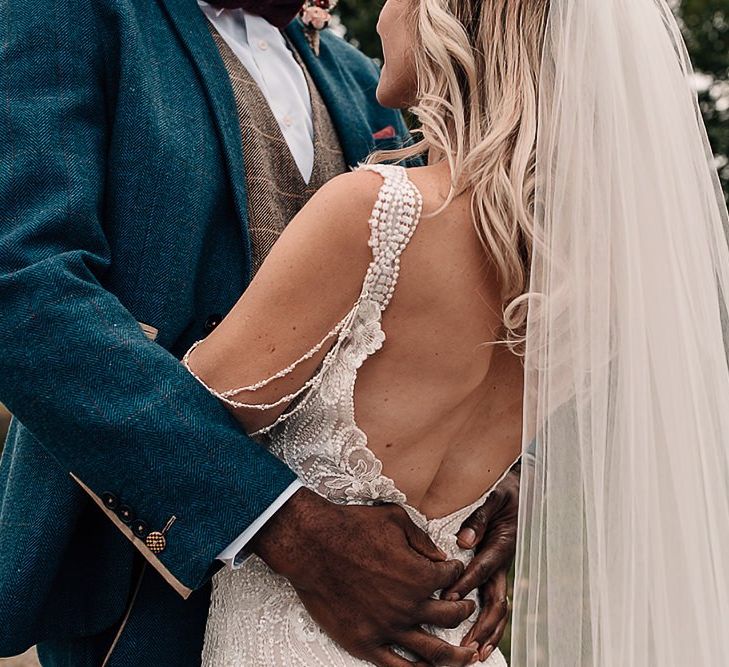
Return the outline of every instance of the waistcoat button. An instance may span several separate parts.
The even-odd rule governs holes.
[[[204,328],[207,333],[211,333],[221,322],[223,318],[220,314],[210,314],[204,324]]]

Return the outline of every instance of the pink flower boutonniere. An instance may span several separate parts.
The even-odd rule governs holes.
[[[320,38],[320,31],[328,27],[331,17],[331,12],[337,4],[338,0],[306,0],[300,12],[301,18],[306,30],[308,40],[315,54],[319,56]]]

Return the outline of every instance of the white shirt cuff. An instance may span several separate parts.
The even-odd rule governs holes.
[[[250,554],[250,552],[245,552],[245,547],[273,516],[293,495],[297,491],[305,485],[298,479],[289,485],[283,493],[233,542],[218,555],[217,559],[222,561],[230,568],[235,569],[241,566]]]

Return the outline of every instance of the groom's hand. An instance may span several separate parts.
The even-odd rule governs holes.
[[[425,624],[455,628],[473,613],[474,602],[437,600],[431,597],[436,590],[451,587],[463,574],[463,565],[458,561],[449,561],[424,532],[414,525],[405,511],[397,505],[363,506],[332,504],[308,489],[300,489],[254,539],[253,549],[273,570],[286,577],[293,585],[310,614],[329,635],[354,656],[382,667],[410,667],[414,665],[468,665],[478,658],[474,648],[453,646],[420,629]],[[402,658],[391,649],[395,645],[407,648],[423,660],[415,664]]]
[[[446,599],[459,600],[477,587],[480,592],[482,609],[475,625],[464,637],[461,644],[467,646],[477,642],[480,660],[485,660],[501,642],[508,620],[510,611],[507,593],[507,577],[513,561],[516,548],[520,479],[520,466],[515,466],[496,488],[483,505],[476,510],[464,523],[458,533],[458,544],[463,548],[476,548],[476,554],[460,579],[450,588],[443,591],[442,597]]]

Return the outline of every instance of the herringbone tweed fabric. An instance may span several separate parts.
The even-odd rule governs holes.
[[[0,3],[0,399],[15,415],[0,462],[0,656],[18,654],[38,642],[47,664],[50,650],[65,667],[98,667],[99,661],[86,659],[122,617],[133,583],[137,538],[120,529],[70,476],[72,472],[96,498],[111,494],[125,510],[157,531],[175,514],[165,551],[150,561],[150,570],[161,565],[179,587],[197,589],[186,602],[159,577],[146,579],[113,667],[193,667],[199,663],[206,609],[206,588],[219,552],[269,506],[294,477],[284,465],[246,437],[230,414],[188,374],[177,359],[237,302],[251,275],[244,155],[233,89],[205,17],[194,0],[18,0]],[[348,166],[354,165],[384,143],[375,137],[385,127],[393,127],[400,143],[408,138],[401,116],[376,104],[377,69],[371,61],[329,31],[322,34],[320,56],[313,54],[299,21],[285,29],[327,105]],[[159,332],[153,343],[146,337],[140,323]]]
[[[252,246],[253,273],[258,270],[284,228],[313,195],[324,183],[347,170],[341,147],[328,111],[306,68],[294,50],[292,52],[299,62],[306,76],[311,99],[314,130],[314,167],[309,183],[304,181],[277,122],[263,94],[246,69],[218,33],[211,26],[211,31],[229,75],[235,97],[242,138],[248,198],[249,230]]]

